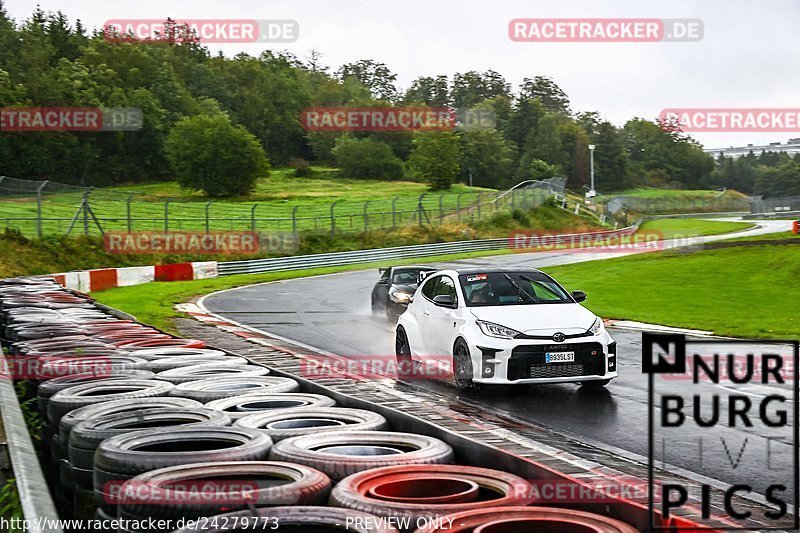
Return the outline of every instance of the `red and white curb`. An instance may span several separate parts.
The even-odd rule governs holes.
[[[182,281],[214,278],[218,277],[218,269],[216,260],[206,262],[192,262],[158,265],[97,269],[69,272],[49,275],[58,283],[68,289],[72,289],[84,293],[118,287],[131,286],[156,281]]]

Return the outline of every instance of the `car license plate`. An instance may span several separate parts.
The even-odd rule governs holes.
[[[545,362],[548,363],[570,362],[574,362],[575,356],[575,352],[545,352]]]

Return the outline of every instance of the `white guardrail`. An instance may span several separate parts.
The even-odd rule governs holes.
[[[499,250],[512,247],[512,237],[506,238],[458,241],[363,250],[284,257],[224,262],[218,262],[218,271],[220,276],[239,274],[260,273],[320,267],[324,267],[397,260],[482,251]],[[551,239],[564,238],[588,234],[610,236],[630,234],[638,229],[638,223],[621,229],[547,236]]]

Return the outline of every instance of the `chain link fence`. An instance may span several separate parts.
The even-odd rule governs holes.
[[[704,213],[745,211],[749,209],[748,197],[722,193],[716,196],[667,198],[652,198],[623,195],[598,199],[598,203],[601,207],[600,211],[609,215],[632,212],[640,215],[655,214]]]
[[[154,231],[160,232],[183,231],[215,232],[224,231],[291,232],[296,236],[305,232],[326,232],[334,236],[341,233],[397,228],[411,224],[429,225],[482,219],[496,212],[537,207],[564,190],[564,178],[525,182],[508,191],[480,191],[429,193],[413,196],[406,195],[366,201],[337,200],[326,203],[301,205],[281,204],[274,202],[247,202],[212,200],[191,201],[117,190],[81,187],[46,181],[29,181],[0,176],[0,227],[15,229],[30,238],[51,235],[101,235],[109,231],[119,232]]]
[[[750,209],[752,214],[764,214],[768,213],[773,214],[788,213],[800,211],[800,196],[793,196],[773,198],[763,198],[763,196],[755,196],[750,199]]]

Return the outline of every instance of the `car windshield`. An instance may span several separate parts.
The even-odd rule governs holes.
[[[392,283],[396,285],[417,285],[418,281],[418,276],[421,271],[425,271],[427,269],[413,268],[407,268],[403,269],[394,269],[392,277]]]
[[[489,272],[473,274],[463,274],[458,277],[464,290],[467,306],[491,306],[514,305],[560,303],[573,303],[571,297],[550,277],[540,272]]]

